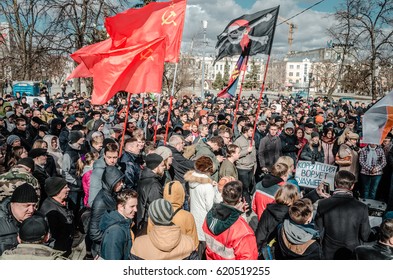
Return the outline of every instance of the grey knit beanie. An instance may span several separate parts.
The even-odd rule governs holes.
[[[172,222],[173,212],[173,208],[170,202],[166,200],[162,199],[157,199],[152,202],[149,207],[148,213],[150,218],[155,225],[170,225]]]

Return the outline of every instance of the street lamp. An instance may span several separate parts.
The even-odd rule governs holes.
[[[206,38],[206,34],[207,24],[208,24],[207,20],[203,20],[202,22],[203,28],[203,53],[202,70],[201,88],[201,98],[203,101],[204,97],[204,87],[205,69],[205,50],[207,45]]]

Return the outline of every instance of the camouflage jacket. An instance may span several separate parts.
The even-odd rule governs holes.
[[[36,191],[39,198],[40,198],[40,187],[37,179],[33,175],[29,173],[22,167],[17,165],[13,167],[10,171],[0,175],[0,203],[4,201],[7,197],[11,197],[11,196],[16,188],[24,183],[27,183],[33,186]]]
[[[8,250],[4,251],[2,255],[0,256],[0,260],[67,260],[69,259],[63,256],[64,252],[57,250],[51,248],[45,245],[41,244],[25,244],[21,243],[15,248]]]

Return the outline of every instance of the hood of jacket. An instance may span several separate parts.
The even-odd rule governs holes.
[[[171,182],[165,186],[163,193],[163,198],[171,203],[173,207],[174,212],[175,211],[183,206],[185,199],[185,193],[184,188],[180,182],[173,183]]]
[[[181,240],[181,231],[180,227],[175,225],[165,226],[161,226],[155,225],[152,229],[148,234],[149,238],[155,247],[164,252],[171,252],[173,249],[177,247]]]
[[[47,144],[48,146],[48,153],[56,153],[61,152],[60,148],[60,144],[59,139],[57,136],[51,135],[45,135],[43,139]],[[58,149],[57,147],[57,149],[53,149],[53,146],[52,148],[51,142],[53,137],[57,138],[56,139]]]
[[[233,207],[230,206],[223,203],[215,204],[211,210],[207,213],[206,219],[207,225],[210,231],[215,235],[219,235],[233,225],[238,219],[242,212]]]
[[[104,156],[100,156],[99,159],[98,159],[94,162],[93,167],[94,169],[99,168],[103,169],[107,166],[105,161]]]
[[[210,184],[213,182],[211,178],[208,175],[200,173],[196,171],[193,170],[187,171],[184,176],[184,180],[190,184],[190,188],[195,188],[197,185],[202,184]]]
[[[82,174],[82,176],[88,172],[94,169],[93,168],[92,166],[84,166]]]
[[[104,231],[111,226],[117,223],[118,224],[121,226],[123,225],[128,226],[131,224],[131,220],[124,217],[117,211],[106,211],[102,217],[100,222],[99,227],[101,231]]]
[[[113,166],[107,166],[105,169],[102,177],[104,182],[103,187],[104,188],[111,193],[113,192],[114,187],[116,184],[118,182],[125,177],[124,173],[120,171],[117,167]]]
[[[289,242],[296,245],[300,245],[314,238],[319,237],[319,234],[317,230],[315,230],[312,224],[304,225],[299,225],[288,219],[285,219],[283,225],[283,229]]]
[[[287,205],[272,203],[270,204],[268,204],[265,211],[267,211],[272,215],[274,219],[281,223],[288,214],[289,207]]]
[[[95,121],[93,127],[94,128],[90,131],[97,131],[99,127],[103,124],[105,124],[105,122],[103,120],[99,119]]]
[[[264,188],[268,188],[278,184],[279,183],[283,182],[283,179],[272,175],[270,174],[266,174],[263,178],[261,183]]]

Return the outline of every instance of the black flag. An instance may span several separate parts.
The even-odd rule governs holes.
[[[238,55],[249,46],[250,56],[260,53],[270,55],[271,48],[273,41],[275,28],[280,6],[268,9],[252,14],[242,16],[231,21],[220,35],[218,35],[218,40],[216,47],[217,56],[215,62],[225,57],[230,56]]]

